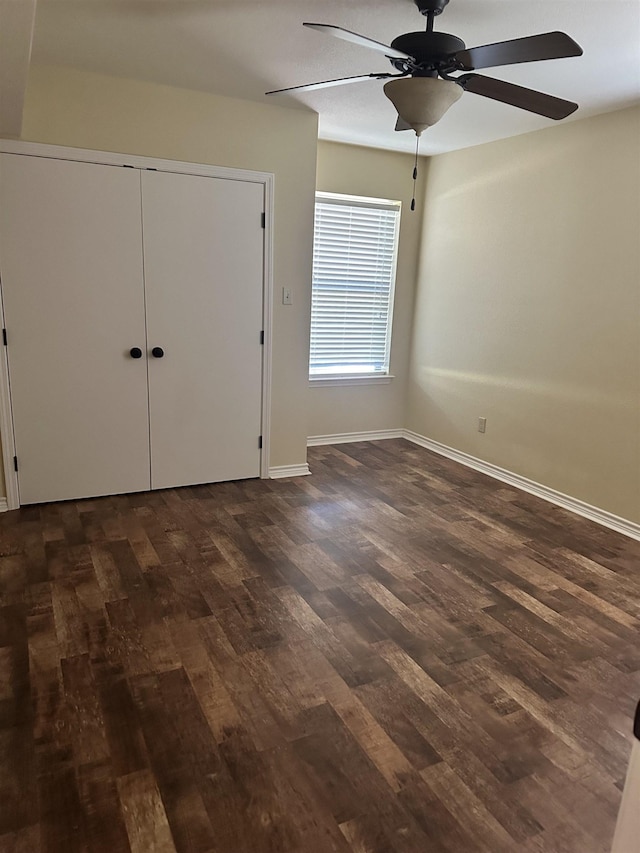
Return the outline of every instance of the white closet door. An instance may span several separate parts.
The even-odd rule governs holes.
[[[150,487],[148,432],[147,381],[141,237],[140,173],[131,169],[5,154],[0,156],[0,260],[7,331],[9,365],[21,504],[143,490]],[[143,357],[136,359],[130,357],[131,347],[140,347]]]
[[[259,438],[261,421],[262,349],[259,336],[262,326],[263,272],[263,185],[247,182],[147,171],[142,175],[143,199],[145,279],[149,357],[149,394],[152,488],[256,477],[260,474]],[[159,359],[151,354],[155,346],[165,353]]]

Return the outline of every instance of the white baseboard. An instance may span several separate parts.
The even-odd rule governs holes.
[[[510,485],[547,501],[629,537],[640,540],[640,525],[591,505],[522,476],[427,438],[407,429],[404,436],[407,440]]]
[[[278,479],[292,477],[306,476],[311,474],[308,464],[293,465],[277,466],[269,468],[269,478],[274,479]]]
[[[385,430],[326,435],[309,436],[307,440],[307,446],[315,446],[328,445],[366,441],[370,441],[399,438],[405,438],[405,429],[390,429]]]
[[[391,438],[402,438],[491,477],[540,498],[624,535],[640,541],[640,524],[628,520],[591,505],[522,476],[445,445],[407,429],[388,430],[309,437],[308,446],[336,444],[360,441],[372,441]]]
[[[0,513],[8,511],[8,506],[7,499],[3,497],[0,497]]]

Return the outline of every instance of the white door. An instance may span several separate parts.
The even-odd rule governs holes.
[[[261,217],[264,206],[263,184],[198,176],[147,171],[142,173],[145,277],[147,317],[152,488],[258,477],[260,473],[262,365],[263,235]]]
[[[8,356],[21,504],[143,490],[150,486],[146,352],[141,237],[140,174],[133,169],[4,154],[0,155],[0,264],[8,342]],[[130,348],[140,347],[143,357],[131,358]]]

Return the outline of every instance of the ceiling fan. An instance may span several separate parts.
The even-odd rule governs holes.
[[[449,0],[413,0],[419,10],[427,19],[426,31],[413,32],[400,35],[387,45],[334,25],[313,23],[303,23],[307,27],[374,50],[386,56],[397,73],[384,72],[340,78],[267,92],[268,95],[297,91],[306,91],[372,79],[388,80],[384,87],[385,94],[391,99],[399,115],[395,130],[413,129],[419,137],[424,129],[438,121],[455,101],[466,91],[508,104],[556,120],[566,118],[578,109],[578,104],[543,93],[475,73],[477,69],[527,62],[578,56],[583,54],[582,48],[563,32],[552,32],[470,48],[457,36],[434,31],[434,19],[443,12]]]

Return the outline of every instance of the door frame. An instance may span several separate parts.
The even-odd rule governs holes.
[[[262,184],[264,193],[263,308],[264,343],[262,357],[262,396],[261,419],[262,445],[260,467],[260,478],[267,479],[269,475],[271,394],[272,377],[273,273],[273,224],[275,177],[272,173],[126,154],[27,142],[0,139],[0,153],[82,162],[193,175]],[[20,507],[17,473],[14,469],[15,445],[7,348],[2,346],[3,351],[0,361],[0,431],[7,497],[7,509],[16,509]],[[5,329],[2,295],[2,284],[0,279],[0,319]],[[10,328],[7,332],[10,346]]]

